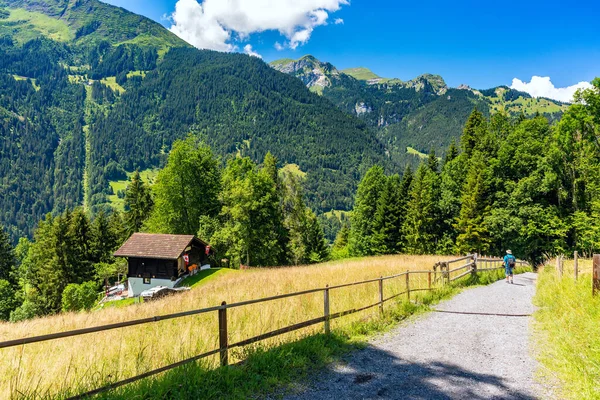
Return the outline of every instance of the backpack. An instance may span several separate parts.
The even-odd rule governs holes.
[[[516,260],[514,256],[513,257],[509,257],[508,261],[508,265],[510,268],[514,268],[516,264]]]

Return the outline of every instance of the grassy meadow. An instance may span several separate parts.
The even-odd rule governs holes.
[[[558,397],[565,399],[600,399],[600,296],[592,297],[591,282],[591,259],[579,260],[579,279],[574,281],[573,260],[564,260],[563,277],[559,277],[552,261],[539,275],[535,304],[540,308],[536,313],[536,334],[539,338],[538,357],[544,368],[542,372],[556,388]]]
[[[218,347],[217,312],[188,317],[0,350],[0,398],[9,398],[17,392],[26,396],[47,395],[90,389],[107,382],[127,378]],[[117,308],[111,307],[88,313],[67,313],[13,324],[0,322],[0,341],[113,323],[219,305],[223,301],[230,303],[315,288],[358,281],[396,274],[408,270],[427,270],[445,257],[429,256],[384,256],[370,258],[346,260],[310,266],[262,269],[224,273],[193,290],[170,298]],[[237,308],[228,310],[229,342],[233,343],[259,334],[321,316],[323,312],[323,292]],[[330,296],[332,313],[376,303],[378,299],[377,282],[353,287],[332,290]],[[323,331],[321,324],[263,342],[264,349]],[[332,329],[343,329],[360,320],[366,320],[378,314],[377,307],[366,311],[332,321]],[[384,282],[385,298],[405,289],[405,277]],[[427,286],[427,274],[411,276],[411,288]],[[245,358],[244,350],[231,351],[230,360],[235,362]],[[215,357],[206,361],[209,367],[215,366],[218,361]]]

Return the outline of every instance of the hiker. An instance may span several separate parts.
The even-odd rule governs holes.
[[[516,263],[516,259],[512,254],[511,250],[507,250],[506,253],[507,253],[505,257],[504,258],[504,262],[506,277],[506,282],[512,284],[513,282],[513,273]]]

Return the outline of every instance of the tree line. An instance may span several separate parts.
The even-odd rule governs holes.
[[[498,113],[488,118],[475,109],[466,123],[459,145],[452,144],[441,161],[433,151],[414,173],[408,168],[401,179],[398,175],[386,176],[382,167],[374,166],[365,175],[358,187],[350,228],[339,232],[336,246],[355,256],[398,253],[427,254],[452,254],[472,252],[502,254],[507,249],[537,265],[549,256],[575,250],[588,256],[600,249],[600,146],[597,139],[600,129],[600,78],[593,81],[593,89],[578,92],[575,101],[557,124],[551,125],[545,117],[538,115],[529,120],[522,116],[513,121],[506,113]]]
[[[329,248],[316,214],[306,205],[300,177],[278,168],[276,158],[268,153],[260,166],[247,157],[232,157],[224,168],[209,146],[190,134],[186,139],[175,142],[165,167],[158,174],[155,184],[151,187],[142,180],[138,171],[133,174],[125,192],[125,212],[100,212],[92,219],[81,207],[66,210],[58,215],[47,214],[35,230],[33,242],[23,237],[13,250],[9,236],[2,230],[0,239],[0,319],[16,321],[63,311],[75,311],[93,307],[106,280],[114,281],[127,271],[126,263],[113,257],[114,252],[133,232],[144,232],[197,235],[210,243],[215,252],[211,264],[237,268],[241,265],[258,266],[294,265],[325,261],[329,256]]]

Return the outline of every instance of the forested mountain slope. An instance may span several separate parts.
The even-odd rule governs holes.
[[[109,207],[108,195],[113,193],[108,182],[126,178],[125,172],[161,166],[173,141],[192,132],[202,135],[223,158],[240,153],[260,161],[269,149],[283,164],[296,163],[307,175],[307,194],[313,207],[323,210],[350,208],[356,184],[365,170],[375,162],[394,168],[386,159],[384,148],[364,122],[339,110],[328,100],[311,93],[300,81],[275,71],[259,59],[239,54],[223,54],[191,48],[158,24],[124,10],[92,0],[70,0],[0,1],[0,224],[6,226],[13,238],[32,234],[33,227],[47,212],[58,212],[82,203],[89,212]]]
[[[340,108],[361,118],[371,127],[377,130],[377,135],[392,158],[401,163],[410,162],[416,164],[420,160],[413,155],[419,152],[426,153],[433,149],[439,154],[447,149],[451,142],[459,138],[467,118],[475,107],[487,115],[500,111],[504,111],[515,118],[522,113],[527,116],[532,116],[539,112],[552,120],[560,117],[567,106],[558,102],[546,99],[533,99],[528,94],[503,87],[482,91],[474,90],[464,85],[457,88],[448,87],[441,76],[425,74],[409,81],[404,81],[380,77],[368,69],[363,67],[340,71],[330,63],[322,62],[309,55],[296,60],[285,59],[272,62],[271,66],[280,71],[297,77],[313,91],[329,99]]]

